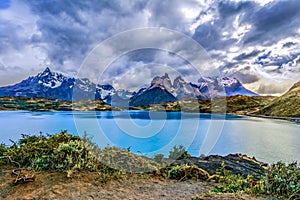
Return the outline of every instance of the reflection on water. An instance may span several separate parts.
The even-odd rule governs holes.
[[[40,131],[51,134],[66,130],[75,135],[83,135],[84,130],[91,135],[98,144],[103,147],[108,144],[126,148],[130,147],[131,151],[145,155],[151,156],[155,153],[163,153],[167,155],[172,146],[177,145],[184,145],[188,147],[188,151],[194,156],[200,155],[201,146],[209,128],[214,129],[212,121],[221,121],[225,119],[222,131],[215,145],[209,154],[218,154],[225,155],[231,153],[243,153],[266,162],[285,161],[300,161],[300,133],[299,124],[278,120],[267,119],[229,115],[215,114],[168,112],[131,111],[113,112],[37,112],[15,111],[0,111],[0,141],[10,145],[9,139],[16,141],[22,133],[31,134],[38,134]],[[76,119],[76,126],[74,119]]]

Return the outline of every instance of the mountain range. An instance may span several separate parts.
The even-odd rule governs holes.
[[[173,102],[182,99],[207,99],[218,96],[233,96],[237,95],[252,96],[257,96],[259,95],[246,89],[239,80],[233,77],[201,77],[198,81],[198,83],[187,82],[180,76],[174,79],[173,84],[167,73],[162,76],[158,76],[154,77],[149,86],[132,92],[125,89],[115,89],[112,85],[108,84],[100,85],[92,82],[86,78],[75,78],[66,76],[61,73],[53,72],[47,67],[44,71],[32,77],[30,77],[14,85],[8,86],[0,87],[0,96],[14,96],[37,97],[42,97],[59,99],[64,100],[74,100],[92,99],[101,100],[110,105],[122,107],[130,105],[131,106],[137,106],[153,104],[164,102]]]

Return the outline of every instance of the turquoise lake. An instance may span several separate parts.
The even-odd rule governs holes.
[[[270,163],[281,161],[287,162],[296,161],[300,162],[300,126],[296,123],[280,120],[249,117],[232,115],[187,113],[175,112],[122,111],[110,112],[39,112],[17,111],[0,111],[0,143],[11,144],[10,139],[16,141],[20,138],[21,134],[38,134],[41,132],[51,134],[66,130],[72,134],[82,136],[86,132],[100,147],[111,146],[117,146],[123,148],[130,148],[131,151],[141,155],[152,156],[155,154],[160,153],[167,155],[174,145],[184,145],[192,156],[199,156],[200,154],[211,155],[215,154],[224,155],[232,153],[239,153],[246,154],[251,157],[253,156],[258,160]]]

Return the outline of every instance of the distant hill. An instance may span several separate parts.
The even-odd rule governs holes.
[[[186,99],[178,100],[174,102],[169,102],[157,104],[153,104],[144,106],[133,107],[136,109],[148,110],[169,111],[175,111],[194,112],[209,113],[213,112],[239,114],[243,115],[244,114],[254,113],[254,112],[259,110],[270,103],[275,97],[267,96],[246,96],[238,95],[234,96],[226,97],[226,107],[221,106],[224,105],[224,98],[217,98],[219,97],[213,99],[214,103],[214,107],[212,111],[212,99],[206,99],[192,100]]]
[[[295,83],[288,92],[272,101],[259,112],[259,114],[272,116],[289,117],[300,117],[300,81],[296,83]]]

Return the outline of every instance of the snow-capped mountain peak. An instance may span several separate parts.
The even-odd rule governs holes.
[[[46,87],[55,88],[59,87],[66,79],[67,81],[67,77],[59,73],[53,72],[51,71],[49,67],[47,67],[44,71],[38,74],[38,75],[34,77],[33,76],[31,81],[33,84],[37,82],[38,84],[42,84]]]
[[[220,85],[220,86],[225,87],[229,87],[233,85],[241,85],[241,84],[238,79],[237,79],[234,77],[230,78],[232,77],[223,77],[218,80],[218,81]]]
[[[167,91],[172,94],[174,93],[174,91],[171,80],[170,79],[168,74],[166,72],[164,76],[158,76],[154,77],[151,83],[151,85],[149,89],[152,89],[158,87],[162,89]]]

